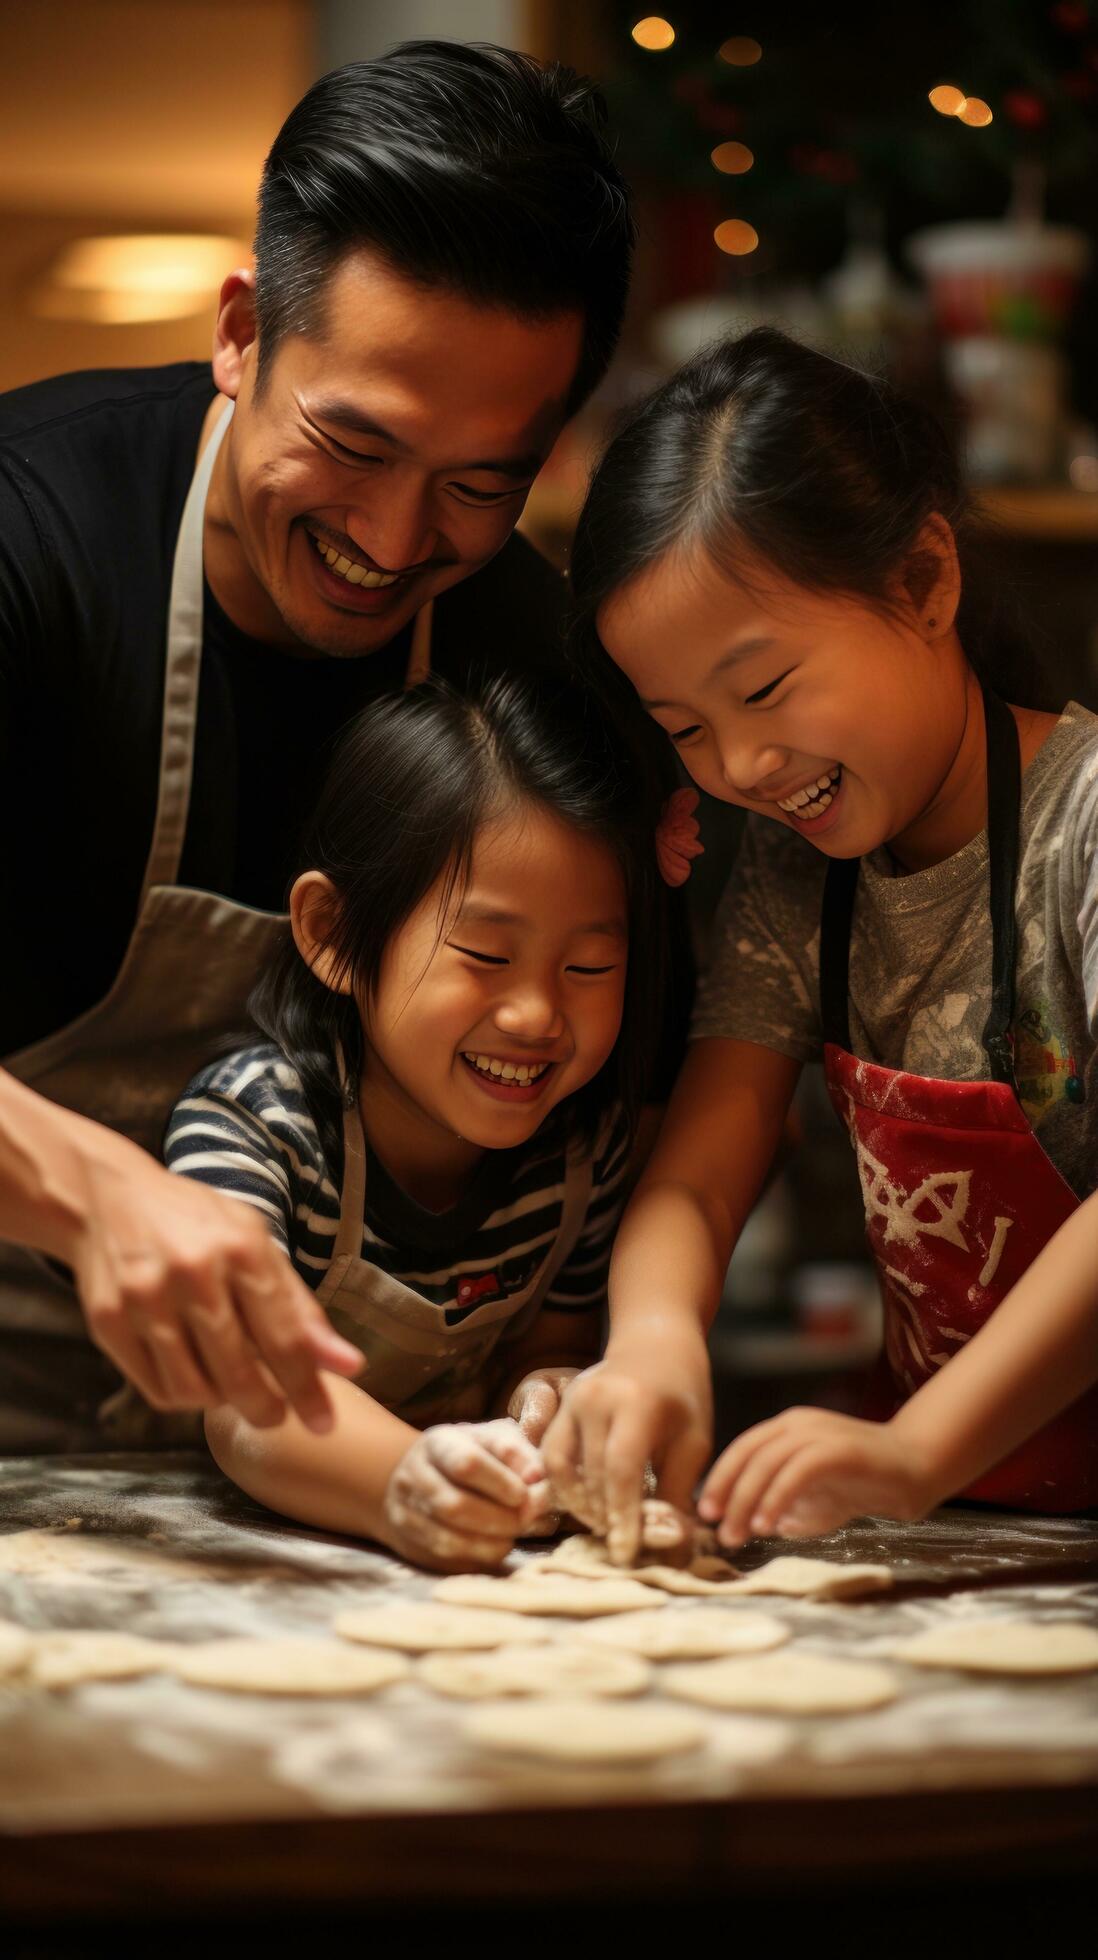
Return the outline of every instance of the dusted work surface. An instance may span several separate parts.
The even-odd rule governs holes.
[[[892,1594],[828,1606],[767,1596],[749,1604],[788,1623],[798,1650],[894,1664],[902,1686],[897,1702],[869,1713],[776,1720],[707,1712],[704,1748],[648,1767],[575,1769],[487,1755],[462,1737],[468,1704],[443,1699],[413,1680],[354,1701],[235,1695],[158,1676],[56,1692],[0,1681],[0,1898],[18,1915],[242,1904],[249,1899],[358,1903],[611,1894],[628,1880],[632,1894],[740,1888],[826,1872],[977,1871],[1080,1870],[1098,1845],[1098,1675],[1023,1681],[917,1670],[887,1660],[897,1641],[928,1626],[966,1617],[1066,1619],[1098,1626],[1098,1524],[948,1511],[921,1525],[863,1524],[802,1549],[837,1559],[888,1562],[897,1576]],[[97,1627],[175,1640],[327,1633],[336,1612],[385,1600],[429,1597],[432,1578],[365,1546],[296,1529],[249,1502],[199,1456],[129,1457],[0,1461],[0,1532],[64,1526],[49,1573],[5,1572],[0,1540],[0,1616],[31,1629]],[[754,1546],[741,1563],[758,1565],[777,1548]]]

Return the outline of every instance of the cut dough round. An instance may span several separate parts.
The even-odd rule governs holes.
[[[210,1641],[186,1648],[177,1666],[180,1677],[191,1684],[255,1693],[337,1696],[371,1692],[408,1676],[408,1664],[399,1655],[358,1651],[328,1640],[303,1638],[265,1640],[241,1638]]]
[[[730,1589],[739,1594],[757,1593],[826,1599],[847,1598],[889,1589],[893,1584],[893,1572],[886,1566],[863,1563],[844,1563],[789,1555],[776,1558],[754,1571],[735,1580]]]
[[[464,1732],[471,1741],[496,1749],[544,1759],[580,1764],[599,1764],[649,1760],[698,1748],[705,1739],[704,1723],[680,1710],[642,1703],[620,1707],[583,1701],[556,1700],[525,1705],[506,1703],[473,1711],[465,1717]]]
[[[33,1637],[16,1624],[1,1622],[0,1627],[0,1678],[20,1672],[31,1658],[34,1642]]]
[[[613,1618],[576,1631],[585,1640],[640,1655],[652,1660],[705,1659],[777,1648],[790,1639],[792,1631],[773,1617],[702,1607],[684,1611],[645,1610]]]
[[[884,1705],[896,1699],[899,1690],[895,1677],[885,1669],[870,1663],[847,1662],[801,1652],[768,1654],[752,1659],[731,1659],[669,1667],[661,1677],[661,1688],[675,1697],[723,1709],[780,1713],[823,1714],[862,1711]]]
[[[630,1579],[657,1589],[677,1594],[699,1596],[724,1592],[737,1577],[736,1569],[722,1559],[706,1554],[695,1555],[687,1565],[671,1566],[643,1562],[632,1567],[621,1568],[612,1563],[605,1542],[593,1536],[577,1535],[564,1541],[546,1556],[528,1562],[522,1569],[521,1577],[545,1577],[562,1574],[604,1581]]]
[[[369,1645],[420,1654],[437,1650],[485,1650],[511,1644],[542,1642],[548,1638],[548,1629],[516,1621],[513,1615],[427,1601],[404,1601],[361,1610],[349,1610],[337,1615],[333,1623],[334,1631],[343,1638]]]
[[[434,1598],[451,1604],[482,1608],[495,1608],[512,1613],[584,1618],[603,1614],[624,1612],[653,1604],[647,1588],[626,1577],[616,1582],[567,1577],[556,1573],[528,1581],[520,1574],[504,1579],[483,1575],[453,1575],[434,1586]]]
[[[895,1658],[923,1667],[940,1667],[1008,1674],[1061,1674],[1098,1669],[1098,1631],[1074,1622],[1051,1622],[988,1620],[945,1624],[931,1627],[893,1649]]]
[[[50,1631],[38,1637],[31,1665],[32,1678],[38,1685],[50,1688],[65,1688],[83,1682],[131,1678],[155,1672],[175,1672],[180,1656],[187,1650],[179,1643],[157,1641],[119,1631],[83,1629]]]
[[[561,1645],[505,1648],[482,1654],[434,1654],[422,1661],[417,1671],[420,1679],[440,1693],[467,1699],[494,1699],[504,1695],[534,1696],[563,1695],[626,1696],[642,1692],[651,1682],[651,1668],[635,1654],[599,1650],[591,1645]]]

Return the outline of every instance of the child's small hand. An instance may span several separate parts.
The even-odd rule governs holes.
[[[909,1442],[902,1445],[891,1424],[865,1421],[810,1407],[795,1407],[742,1433],[722,1454],[707,1477],[697,1508],[704,1522],[718,1525],[718,1539],[732,1549],[754,1536],[808,1537],[836,1530],[852,1518],[872,1514],[906,1521],[921,1516],[935,1500],[913,1459]]]
[[[517,1423],[523,1434],[533,1445],[538,1446],[561,1405],[565,1388],[582,1371],[576,1366],[558,1366],[533,1370],[522,1378],[510,1396],[507,1407],[508,1416]],[[561,1515],[558,1509],[546,1509],[542,1516],[528,1526],[523,1536],[536,1538],[552,1537],[560,1529]]]
[[[549,1498],[541,1456],[512,1419],[503,1418],[481,1423],[440,1424],[423,1432],[405,1453],[390,1476],[384,1499],[386,1538],[396,1552],[416,1563],[444,1571],[498,1566],[512,1549],[516,1539],[544,1514]]]

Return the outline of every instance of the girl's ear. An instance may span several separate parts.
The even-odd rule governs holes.
[[[289,902],[292,934],[299,953],[316,978],[329,989],[343,995],[351,993],[350,976],[339,970],[340,962],[330,942],[338,916],[339,898],[336,888],[326,875],[318,871],[309,871],[299,876],[292,889]]]
[[[961,578],[954,533],[947,520],[935,512],[924,522],[913,549],[905,559],[900,578],[901,597],[913,611],[917,630],[930,642],[941,638],[953,630],[961,594]]]

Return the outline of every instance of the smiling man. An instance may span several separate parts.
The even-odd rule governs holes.
[[[336,732],[365,702],[432,669],[458,680],[477,667],[557,659],[561,581],[513,530],[532,480],[565,421],[603,374],[621,327],[633,235],[626,191],[609,155],[599,97],[575,75],[499,49],[422,41],[323,77],[292,112],[266,160],[253,272],[235,271],[222,288],[212,364],[70,375],[0,398],[0,893],[7,927],[0,1018],[0,1449],[90,1448],[138,1438],[142,1410],[193,1410],[227,1400],[256,1423],[277,1421],[289,1403],[318,1429],[330,1419],[319,1370],[358,1366],[245,1208],[167,1174],[153,1159],[169,1107],[198,1061],[245,1023],[245,999],[277,936],[297,838]]]

